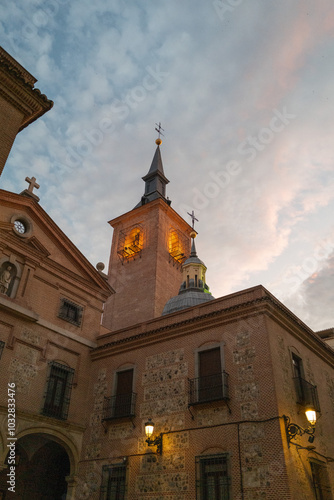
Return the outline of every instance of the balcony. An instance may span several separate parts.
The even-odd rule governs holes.
[[[292,380],[294,380],[297,398],[297,403],[303,406],[307,406],[309,405],[313,406],[316,411],[320,412],[320,407],[317,390],[317,387],[313,385],[300,377],[296,377]]]
[[[224,371],[220,373],[204,377],[201,377],[189,380],[189,406],[215,401],[228,400],[229,398],[228,378],[228,374]]]
[[[130,393],[109,397],[105,397],[103,407],[103,421],[127,417],[134,417],[135,415],[136,393]]]

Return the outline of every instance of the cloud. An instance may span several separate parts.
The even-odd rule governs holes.
[[[211,2],[194,4],[188,0],[176,4],[148,1],[115,2],[80,0],[60,1],[61,8],[46,12],[50,4],[31,1],[24,5],[7,4],[3,10],[0,32],[9,41],[5,48],[39,80],[37,86],[56,103],[50,112],[19,134],[1,180],[2,187],[19,192],[23,191],[25,175],[38,177],[42,205],[91,262],[108,261],[111,233],[107,221],[133,208],[142,195],[144,187],[141,177],[147,173],[155,150],[155,123],[161,121],[166,133],[161,148],[166,175],[172,182],[166,187],[173,207],[187,218],[185,207],[195,210],[199,218],[197,246],[200,257],[208,267],[207,279],[215,296],[262,283],[282,298],[289,300],[289,284],[283,278],[285,270],[290,278],[304,260],[313,255],[315,241],[323,241],[330,233],[332,212],[334,207],[332,138],[333,134],[333,41],[331,35],[334,20],[329,0],[310,1],[242,2],[221,19]],[[298,288],[298,295],[288,303],[311,303],[311,291],[325,281],[331,267],[323,266],[313,282]],[[295,116],[279,131],[269,132],[275,110]],[[301,317],[317,324],[319,318],[313,308],[300,308]],[[237,162],[239,173],[225,175],[230,161]],[[331,322],[332,309],[327,306],[322,316]],[[226,181],[216,184],[219,174]],[[255,140],[259,146],[250,145],[249,140]]]

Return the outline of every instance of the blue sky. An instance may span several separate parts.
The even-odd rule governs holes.
[[[229,0],[202,2],[86,0],[28,0],[20,4],[4,2],[0,23],[1,45],[38,79],[37,87],[56,103],[52,110],[18,135],[0,182],[2,189],[20,192],[26,187],[25,176],[35,176],[41,187],[38,192],[43,207],[93,264],[103,260],[107,266],[112,233],[107,221],[133,208],[143,194],[144,184],[141,177],[147,173],[155,150],[155,123],[161,121],[165,134],[161,148],[165,172],[170,181],[167,192],[173,207],[183,216],[194,208],[199,220],[197,246],[199,255],[208,267],[207,281],[215,298],[262,283],[313,329],[333,327],[334,229],[333,126],[334,96],[334,8],[330,0],[251,0]]]

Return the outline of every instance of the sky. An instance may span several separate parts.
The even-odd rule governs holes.
[[[0,188],[19,193],[26,188],[25,177],[37,177],[41,205],[94,266],[101,261],[108,265],[112,231],[108,221],[134,208],[144,192],[142,177],[148,172],[155,150],[155,124],[160,122],[165,132],[161,149],[165,173],[170,182],[166,188],[173,208],[190,223],[187,212],[196,211],[197,253],[207,266],[207,282],[215,298],[262,284],[312,329],[319,330],[334,327],[333,307],[334,299],[334,120],[334,8],[332,0],[218,0],[210,1],[62,0],[28,0],[14,3],[5,0],[1,8],[0,44],[38,80],[36,87],[55,103],[53,109],[21,132],[15,142],[0,180]]]

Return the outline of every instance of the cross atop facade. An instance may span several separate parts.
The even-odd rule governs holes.
[[[194,230],[194,224],[196,220],[198,223],[198,219],[195,217],[194,210],[192,210],[192,213],[189,213],[187,212],[190,217],[191,217],[192,221],[192,227]]]
[[[160,139],[160,135],[164,136],[164,134],[160,131],[164,131],[165,130],[161,127],[161,123],[160,121],[158,125],[156,122],[157,127],[154,129],[157,131],[159,135],[159,139]]]
[[[29,183],[29,186],[27,191],[32,194],[33,194],[33,190],[34,188],[39,189],[40,187],[40,185],[36,182],[36,178],[34,177],[31,178],[27,177],[26,176],[25,181]]]

